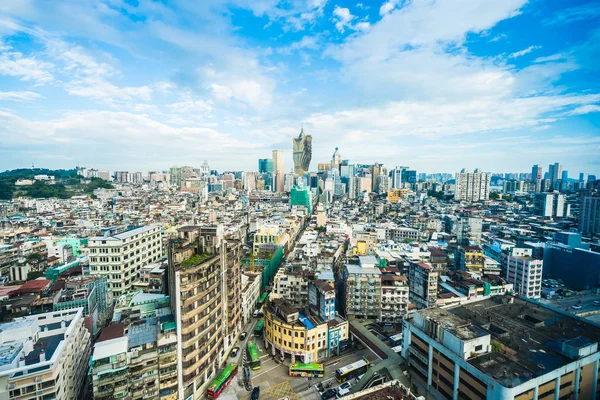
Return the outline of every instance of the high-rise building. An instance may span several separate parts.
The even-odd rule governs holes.
[[[340,166],[342,162],[341,156],[339,151],[338,147],[336,147],[332,157],[331,165],[331,169],[334,169],[339,171]]]
[[[200,168],[200,175],[203,176],[207,176],[211,175],[211,170],[207,160],[204,160],[202,165]]]
[[[381,270],[376,265],[376,259],[372,256],[359,257],[360,265],[350,264],[345,264],[343,268],[342,278],[343,284],[343,307],[347,318],[361,318],[380,319],[381,295]]]
[[[478,246],[461,246],[455,250],[455,270],[460,270],[464,271],[473,272],[477,274],[481,274],[484,267],[485,259],[482,248]]]
[[[82,392],[88,369],[88,363],[91,351],[91,335],[84,325],[83,308],[72,308],[68,310],[51,312],[16,318],[11,321],[0,324],[0,399],[45,399],[68,400],[86,397]]]
[[[538,164],[532,166],[532,181],[537,183],[537,182],[541,181],[543,177],[543,173],[542,166]]]
[[[264,159],[259,159],[258,162],[258,172],[262,174],[265,173],[273,173],[274,171],[274,163],[273,159],[270,159],[266,158]]]
[[[584,234],[599,235],[600,233],[600,195],[596,193],[595,195],[590,195],[592,194],[582,196],[581,200],[579,220],[579,231]]]
[[[376,189],[377,177],[379,177],[382,173],[382,168],[383,166],[377,162],[376,161],[372,168],[371,180],[371,184],[370,191],[375,193]]]
[[[566,195],[556,192],[549,193],[544,191],[543,193],[535,193],[533,200],[533,214],[540,216],[558,218],[570,216],[570,205],[566,203]]]
[[[584,174],[585,173],[580,173],[579,176],[579,182],[583,182],[585,181]]]
[[[278,172],[285,173],[284,158],[284,150],[273,150],[272,153],[272,157],[274,165],[274,172]]]
[[[566,181],[568,180],[568,170],[563,170],[561,176],[561,180]]]
[[[201,398],[215,373],[226,361],[226,355],[231,347],[236,343],[236,337],[241,333],[241,289],[240,260],[241,246],[237,241],[224,239],[222,225],[185,226],[178,230],[179,237],[169,244],[169,293],[177,327],[177,377],[178,399]]]
[[[312,156],[312,136],[304,134],[303,127],[301,131],[297,138],[293,138],[293,150],[294,168],[294,172],[300,177],[302,177],[308,173]]]
[[[119,296],[130,291],[141,267],[158,261],[162,256],[161,226],[146,226],[130,229],[122,226],[105,229],[103,236],[90,237],[88,241],[90,272],[91,276],[106,276],[108,280],[108,289],[112,293],[113,301],[117,301]]]
[[[483,172],[476,168],[474,172],[463,169],[460,173],[456,173],[455,194],[455,200],[470,202],[489,200],[489,193],[491,174]]]
[[[548,174],[549,174],[548,178],[552,184],[562,178],[562,166],[559,162],[552,164],[549,165]]]
[[[514,288],[517,293],[522,296],[538,300],[541,296],[541,288],[543,261],[532,258],[532,249],[528,248],[515,248],[511,249],[510,253],[502,253],[501,257],[502,263],[503,274],[507,281],[514,284]]]

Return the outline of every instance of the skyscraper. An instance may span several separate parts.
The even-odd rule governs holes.
[[[543,177],[542,165],[537,164],[532,166],[532,181],[536,183],[540,181]]]
[[[266,159],[259,159],[258,162],[258,167],[259,173],[272,173],[274,170],[274,160],[265,158]]]
[[[332,157],[331,165],[331,169],[339,170],[340,165],[342,161],[341,158],[338,147],[337,148],[336,146],[335,151]]]
[[[561,179],[564,181],[568,180],[568,172],[567,170],[563,170],[561,175]]]
[[[476,168],[474,172],[463,169],[460,173],[456,173],[455,200],[471,202],[474,201],[489,200],[489,191],[491,175],[490,173],[483,172]]]
[[[273,150],[272,152],[272,156],[274,167],[274,172],[280,172],[285,173],[284,162],[284,151],[282,150]]]
[[[559,162],[552,164],[549,165],[549,174],[548,178],[549,178],[551,183],[553,183],[561,179],[562,175],[562,166]]]
[[[298,176],[303,177],[307,173],[309,169],[312,156],[312,135],[305,135],[303,129],[302,129],[298,137],[293,139],[293,151],[294,167],[294,171]]]

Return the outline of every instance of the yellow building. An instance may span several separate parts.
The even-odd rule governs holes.
[[[401,199],[412,192],[411,190],[407,189],[394,189],[387,192],[387,200],[391,203],[396,203]]]
[[[348,339],[348,322],[338,316],[326,321],[316,316],[304,316],[286,300],[280,299],[275,299],[266,303],[264,307],[264,344],[269,349],[274,357],[278,352],[282,358],[289,356],[292,362],[298,361],[307,363],[326,359],[331,356],[339,354],[340,343]]]
[[[282,228],[278,226],[266,226],[258,228],[258,229],[254,235],[253,252],[256,256],[259,252],[261,245],[269,244],[285,246],[289,239],[289,236],[286,231]]]

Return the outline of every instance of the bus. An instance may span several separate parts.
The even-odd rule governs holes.
[[[238,371],[238,367],[236,363],[232,363],[227,365],[225,369],[220,373],[216,379],[214,379],[208,388],[207,393],[207,397],[211,399],[216,399],[221,393],[228,385],[231,381]]]
[[[252,370],[257,370],[261,368],[260,357],[259,358],[258,350],[255,344],[249,341],[247,345],[249,363]]]
[[[289,376],[310,377],[324,377],[325,372],[323,364],[313,363],[291,363],[289,370]]]
[[[370,365],[370,363],[365,357],[363,359],[336,370],[335,373],[335,377],[338,382],[341,383],[356,377],[365,373]]]
[[[257,323],[254,329],[254,335],[258,337],[261,336],[262,336],[264,327],[264,320],[262,319],[260,319]]]
[[[266,301],[268,297],[269,293],[267,292],[262,294],[258,301],[258,308],[261,308]]]

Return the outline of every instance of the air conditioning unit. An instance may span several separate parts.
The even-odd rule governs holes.
[[[35,380],[36,383],[39,383],[43,381],[43,378],[41,377],[36,377]]]

